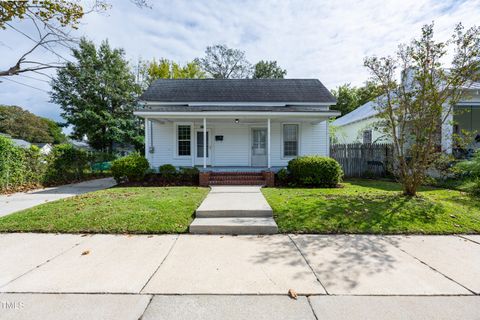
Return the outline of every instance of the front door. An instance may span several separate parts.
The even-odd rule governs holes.
[[[259,167],[263,167],[267,166],[267,128],[252,128],[251,164],[251,166]]]
[[[201,130],[196,131],[196,137],[195,164],[198,165],[203,165],[203,136],[204,132],[203,129]],[[206,155],[207,165],[210,165],[210,145],[211,145],[210,141],[210,137],[209,130],[207,130],[206,149]]]

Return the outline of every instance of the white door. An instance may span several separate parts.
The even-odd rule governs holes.
[[[251,164],[251,166],[260,167],[267,166],[267,128],[252,128]]]
[[[195,146],[196,144],[195,153],[195,165],[203,165],[203,136],[204,132],[203,129],[201,130],[197,130],[196,133],[196,141]],[[210,130],[207,130],[207,137],[206,142],[207,140],[206,153],[207,162],[206,160],[207,165],[210,165],[210,155],[211,151],[210,149],[211,145],[210,136]]]

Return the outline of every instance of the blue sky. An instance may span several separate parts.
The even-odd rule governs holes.
[[[98,43],[108,38],[112,46],[124,48],[128,59],[135,63],[138,59],[167,58],[183,63],[197,57],[202,57],[206,45],[223,44],[246,51],[247,57],[253,64],[262,59],[275,60],[288,71],[287,78],[318,78],[330,89],[344,83],[359,85],[369,78],[363,64],[364,56],[393,54],[399,43],[410,41],[413,36],[418,36],[422,25],[435,21],[437,38],[445,39],[451,34],[456,23],[461,22],[467,27],[480,22],[480,0],[394,0],[333,0],[311,1],[289,0],[274,1],[250,0],[157,1],[149,0],[153,8],[137,8],[129,0],[114,0],[111,10],[103,14],[90,14],[82,22],[76,35],[88,37]],[[0,79],[0,104],[12,104],[19,105],[39,115],[61,121],[60,108],[49,102],[47,79],[34,74],[7,79]],[[30,44],[17,34],[7,30],[0,30],[1,69],[9,67]],[[35,54],[48,61],[57,59],[47,52],[39,51]],[[28,32],[29,28],[19,22],[17,26]],[[64,57],[69,58],[68,52],[61,52]]]

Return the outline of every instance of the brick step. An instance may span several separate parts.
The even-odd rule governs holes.
[[[256,179],[252,180],[214,180],[210,179],[209,184],[212,185],[265,185],[265,180]]]
[[[263,180],[263,176],[257,176],[239,175],[237,176],[212,176],[211,175],[210,180]]]
[[[211,172],[210,175],[213,176],[236,176],[241,175],[258,176],[262,176],[262,173],[258,172]]]

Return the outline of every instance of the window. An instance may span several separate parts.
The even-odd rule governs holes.
[[[283,153],[284,157],[294,157],[298,155],[298,125],[296,124],[284,124],[283,127]]]
[[[367,130],[363,131],[363,144],[371,144],[372,142],[372,130]]]
[[[191,154],[191,126],[189,125],[178,125],[177,128],[177,148],[178,156],[190,156]]]

